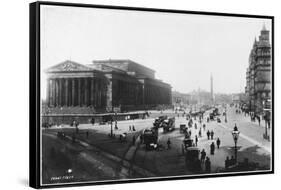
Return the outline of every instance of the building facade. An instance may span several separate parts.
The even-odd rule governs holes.
[[[245,91],[247,99],[248,105],[248,109],[253,112],[260,114],[264,114],[267,106],[270,101],[271,103],[271,95],[272,97],[271,90],[272,83],[271,79],[272,77],[271,70],[272,66],[271,47],[269,36],[270,31],[263,26],[257,41],[256,37],[249,57],[249,66],[246,72],[246,84]]]
[[[47,75],[47,90],[46,103],[48,107],[91,107],[101,111],[112,112],[115,110],[133,110],[138,108],[143,109],[147,109],[153,106],[162,105],[171,105],[171,86],[155,78],[155,71],[151,69],[130,60],[107,60],[93,61],[93,63],[88,65],[84,65],[68,60],[51,67],[45,71]]]

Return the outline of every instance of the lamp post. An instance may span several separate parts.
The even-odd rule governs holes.
[[[111,125],[111,131],[110,136],[113,137],[113,119],[111,117],[111,123],[110,121]]]
[[[239,137],[240,131],[239,132],[237,127],[234,127],[234,130],[232,132],[233,139],[235,144],[235,163],[237,163],[237,142]]]

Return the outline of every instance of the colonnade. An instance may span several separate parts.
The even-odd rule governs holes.
[[[101,78],[88,77],[83,78],[49,78],[47,81],[47,102],[49,106],[90,106],[100,107],[104,105],[105,92],[103,84]]]

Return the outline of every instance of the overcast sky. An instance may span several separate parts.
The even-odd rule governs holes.
[[[213,73],[214,83],[214,93],[235,93],[244,91],[246,80],[246,71],[249,55],[255,36],[258,37],[264,23],[267,29],[271,29],[271,21],[267,19],[244,18],[200,15],[163,13],[100,9],[41,5],[41,66],[42,70],[66,60],[72,60],[84,64],[89,64],[92,60],[101,59],[129,59],[156,70],[156,77],[172,85],[173,90],[187,93],[199,88],[210,91],[210,74]],[[42,97],[45,98],[46,80],[46,75],[42,71]]]

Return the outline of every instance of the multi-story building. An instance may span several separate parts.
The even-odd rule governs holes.
[[[247,97],[248,107],[250,111],[260,114],[264,114],[267,110],[266,108],[269,102],[271,102],[271,95],[272,97],[271,90],[272,83],[271,79],[272,77],[271,70],[272,66],[271,59],[272,59],[271,54],[271,46],[269,36],[269,29],[268,31],[264,25],[257,41],[256,37],[249,57],[249,67],[247,68],[246,77],[247,82],[246,83],[245,92]]]
[[[131,110],[144,109],[148,109],[154,106],[161,105],[172,105],[171,89],[170,85],[155,78],[155,71],[142,65],[130,60],[105,60],[93,61],[93,63],[88,65],[84,65],[68,60],[51,67],[46,70],[47,78],[47,96],[46,100],[48,108],[61,107],[89,107],[106,112],[112,112],[117,109],[126,111]]]

